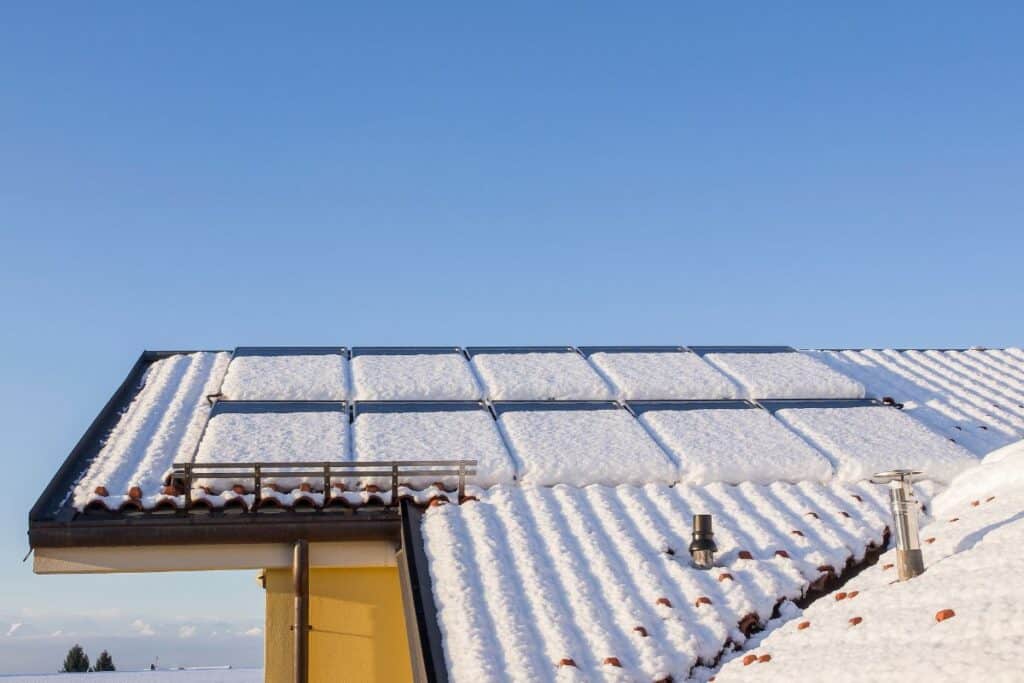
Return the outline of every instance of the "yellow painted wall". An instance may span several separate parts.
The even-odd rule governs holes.
[[[412,680],[411,670],[397,567],[373,568],[310,569],[310,683],[338,682],[371,683],[378,681],[399,682]],[[267,683],[291,683],[293,674],[293,637],[290,628],[295,614],[291,570],[276,569],[265,571],[266,591],[265,673]]]

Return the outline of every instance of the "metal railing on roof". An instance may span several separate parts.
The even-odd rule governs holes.
[[[440,477],[458,476],[457,488],[459,501],[465,497],[466,477],[476,475],[477,460],[419,460],[415,461],[368,461],[360,462],[338,461],[298,462],[258,462],[246,463],[206,462],[201,463],[189,462],[173,464],[170,479],[173,486],[184,488],[186,510],[191,507],[193,486],[196,480],[218,479],[241,480],[252,480],[255,499],[260,501],[265,478],[289,478],[308,479],[314,478],[322,480],[325,499],[330,496],[332,481],[335,477],[357,477],[361,478],[386,477],[390,479],[391,497],[388,505],[398,506],[399,483],[413,477],[435,476]]]

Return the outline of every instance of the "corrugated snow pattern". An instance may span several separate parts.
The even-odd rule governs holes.
[[[1012,682],[1021,681],[1020,653],[1024,643],[1024,581],[1020,581],[1020,552],[1024,535],[1024,446],[1000,460],[986,459],[984,464],[960,476],[931,502],[936,520],[920,529],[926,572],[906,583],[895,583],[894,550],[882,556],[878,564],[851,580],[838,594],[819,600],[802,613],[794,607],[750,643],[751,649],[733,655],[715,678],[720,681],[777,681],[800,680],[845,681]],[[743,657],[770,655],[770,662],[743,666]],[[712,672],[697,678],[704,681]]]
[[[866,390],[860,383],[832,369],[808,355],[794,352],[781,353],[709,353],[704,358],[741,385],[746,397],[758,399],[779,398],[862,398]]]
[[[323,412],[243,413],[223,413],[215,415],[210,419],[195,459],[196,463],[307,462],[350,460],[347,412],[339,411]],[[236,479],[199,479],[197,485],[207,486],[218,492],[228,489],[235,483],[248,487],[254,485],[250,476]],[[265,477],[264,481],[287,490],[298,486],[302,481],[293,478]],[[320,484],[322,477],[308,480]]]
[[[536,484],[554,484],[563,483],[575,485],[662,482],[670,483],[677,479],[676,466],[627,411],[619,409],[581,411],[514,411],[501,414],[499,423],[517,463],[520,481]]]
[[[806,352],[838,370],[858,380],[866,386],[870,395],[877,397],[889,396],[905,404],[905,411],[935,431],[954,440],[978,456],[1024,437],[1024,351],[1012,348],[1003,350],[927,351],[866,350],[860,351],[826,351]]]
[[[466,359],[459,353],[437,353],[433,354],[362,355],[354,357],[351,363],[355,400],[476,400],[482,398],[482,392]]]
[[[496,486],[481,494],[480,501],[432,508],[424,516],[423,533],[451,681],[572,681],[685,679],[694,664],[713,661],[728,641],[745,642],[739,622],[751,613],[766,621],[780,597],[798,598],[826,564],[841,569],[848,557],[862,558],[869,543],[879,543],[888,519],[884,491],[872,485],[775,484],[768,486],[753,485],[573,487]],[[719,554],[716,569],[704,572],[688,566],[691,514],[713,513]],[[754,559],[739,559],[741,549]],[[783,549],[790,558],[775,555]]]
[[[484,384],[488,397],[493,400],[601,400],[613,398],[611,389],[595,370],[580,356],[573,352],[538,352],[534,353],[482,353],[474,356],[472,362]]]
[[[740,397],[740,388],[693,352],[598,352],[590,356],[590,360],[614,386],[617,397],[625,400],[664,399],[731,399]]]
[[[654,410],[643,413],[640,418],[679,462],[682,480],[697,484],[714,482],[739,483],[745,481],[764,483],[775,481],[828,481],[832,476],[832,466],[826,458],[775,419],[767,411],[758,409],[712,409],[708,410]]]
[[[901,411],[889,407],[869,406],[848,408],[800,408],[779,410],[775,415],[806,438],[833,461],[837,479],[852,481],[870,478],[873,473],[898,468],[923,469],[927,478],[947,483],[960,472],[977,464],[977,460],[966,450],[929,430]]]
[[[347,359],[339,353],[280,356],[260,356],[248,355],[235,357],[230,364],[222,388],[225,398],[236,400],[343,400],[348,398]]]
[[[515,467],[503,443],[494,420],[486,410],[472,411],[391,413],[360,413],[353,423],[354,460],[360,461],[440,460],[465,459],[478,460],[477,475],[471,481],[480,486],[489,486],[500,483],[511,483],[515,478]],[[421,477],[410,482],[417,486],[428,486],[438,480],[453,488],[457,483],[457,478]]]
[[[217,393],[230,359],[229,353],[196,353],[176,355],[156,361],[148,369],[143,386],[108,437],[101,451],[75,487],[73,502],[78,509],[84,508],[90,501],[101,497],[94,493],[97,487],[105,487],[109,493],[108,506],[116,509],[134,485],[140,488],[144,501],[149,502],[159,497],[164,477],[174,463],[191,459],[211,409],[205,395]]]

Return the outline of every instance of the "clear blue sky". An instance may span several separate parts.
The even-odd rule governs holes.
[[[0,670],[53,669],[66,643],[45,635],[60,628],[118,644],[114,658],[135,666],[160,653],[166,663],[259,662],[259,638],[230,636],[218,655],[207,652],[211,630],[239,632],[259,623],[263,604],[251,575],[36,578],[24,564],[26,514],[37,494],[143,348],[228,348],[239,344],[788,343],[802,346],[1024,344],[1021,265],[1024,207],[1024,10],[1019,3],[861,3],[844,11],[808,3],[700,3],[610,4],[495,3],[376,5],[25,2],[5,4],[0,23],[0,450],[6,493],[0,499]],[[37,636],[3,635],[15,621]]]

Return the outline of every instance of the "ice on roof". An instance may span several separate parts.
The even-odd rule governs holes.
[[[879,350],[810,352],[815,357],[865,385],[870,395],[877,397],[889,396],[904,404],[906,412],[934,430],[979,455],[1024,437],[1024,354],[1018,349],[972,349],[964,351],[949,350],[909,351]]]
[[[799,352],[777,353],[708,353],[704,358],[738,382],[748,397],[757,399],[778,398],[860,398],[865,395],[864,387],[858,382],[832,369],[810,356]]]
[[[595,483],[613,484],[624,483],[669,482],[677,481],[676,466],[627,411],[620,409],[570,411],[558,410],[514,411],[503,413],[499,421],[518,465],[521,480],[534,484],[568,484],[580,486]]]
[[[476,400],[482,398],[482,392],[465,358],[459,353],[424,353],[420,354],[395,354],[379,355],[363,354],[354,357],[351,363],[355,398],[359,400]]]
[[[740,388],[693,352],[598,352],[590,355],[590,360],[614,385],[620,398],[628,400],[659,399],[724,399],[739,398]]]
[[[713,661],[729,642],[745,643],[741,621],[768,621],[779,598],[798,598],[829,564],[841,572],[848,557],[863,558],[869,543],[879,543],[889,518],[883,489],[869,485],[778,484],[756,485],[574,487],[496,486],[482,493],[479,502],[436,507],[426,511],[422,527],[448,672],[453,683],[492,680],[554,681],[635,680],[686,680],[694,664]],[[710,572],[690,567],[688,551],[692,513],[713,513],[719,562]]]
[[[488,397],[493,400],[599,400],[612,398],[611,389],[592,367],[580,356],[573,352],[537,352],[533,353],[479,353],[473,357],[472,362],[484,383]]]
[[[717,679],[733,681],[806,680],[812,671],[816,680],[852,682],[891,680],[950,681],[1015,681],[1020,679],[1020,649],[1024,639],[1024,581],[1020,580],[1020,548],[1024,541],[1024,446],[958,476],[930,505],[935,519],[920,530],[926,572],[910,581],[897,584],[894,549],[883,555],[875,566],[858,575],[832,596],[826,596],[802,612],[791,605],[742,651],[729,656]],[[743,664],[748,657],[770,657],[770,663]]]
[[[221,391],[226,398],[236,400],[345,400],[348,396],[347,359],[339,353],[334,354],[270,355],[248,355],[236,356],[231,362]]]
[[[976,459],[966,450],[929,430],[896,408],[877,406],[845,408],[788,408],[777,411],[776,416],[806,438],[833,461],[838,478],[849,481],[870,478],[874,473],[897,468],[923,469],[928,479],[947,483],[958,473],[976,464]]]
[[[195,458],[196,463],[318,462],[350,460],[347,412],[338,410],[309,412],[297,411],[288,412],[224,412],[211,417]],[[235,483],[251,489],[253,485],[252,477],[240,477],[236,479],[216,479],[200,480],[199,484],[210,487],[215,493],[228,489]],[[265,483],[275,485],[284,490],[290,490],[307,481],[317,484],[322,483],[322,478],[305,479],[265,477]]]
[[[494,420],[486,409],[464,411],[360,413],[353,423],[355,461],[449,460],[458,459],[478,460],[477,475],[468,480],[474,484],[484,486],[512,482],[515,476],[514,464],[502,441]],[[412,482],[415,486],[428,486],[441,478],[450,489],[458,483],[455,477],[422,477]]]
[[[751,409],[669,410],[649,410],[640,417],[679,462],[682,480],[694,483],[722,482],[737,483],[747,481],[761,483],[776,481],[826,481],[832,477],[832,466],[826,458],[775,419],[765,410]]]
[[[80,510],[96,497],[107,498],[96,493],[97,488],[105,489],[109,494],[110,506],[115,509],[134,487],[138,487],[143,503],[150,503],[160,495],[164,477],[175,462],[186,462],[192,457],[210,411],[206,396],[217,392],[229,363],[230,353],[194,353],[175,355],[153,362],[146,373],[144,384],[110,434],[100,452],[74,489],[74,505]]]

